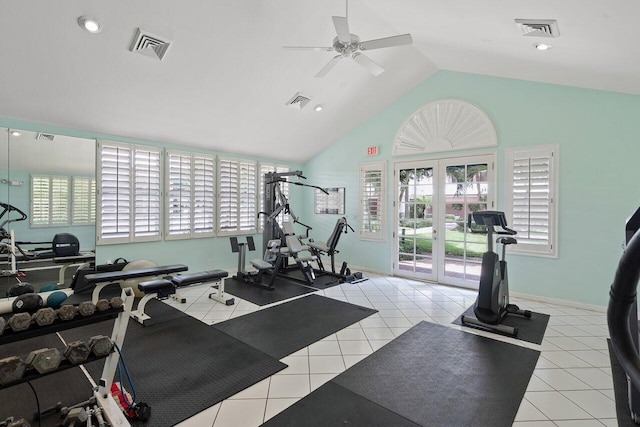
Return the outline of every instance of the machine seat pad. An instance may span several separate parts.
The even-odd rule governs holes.
[[[273,268],[273,265],[266,261],[262,259],[254,259],[249,262],[253,265],[252,266],[259,270],[262,270],[269,269]]]
[[[296,262],[304,262],[315,261],[317,260],[317,256],[313,255],[311,256],[302,256],[296,257],[294,258]]]
[[[320,251],[325,252],[329,252],[330,250],[330,248],[325,244],[321,242],[314,242],[310,241],[306,244],[309,246]]]
[[[166,279],[155,279],[153,280],[146,281],[138,283],[138,289],[146,294],[153,293],[158,293],[164,291],[169,291],[174,289],[175,285],[170,281]]]
[[[171,281],[177,287],[182,287],[198,283],[202,283],[210,281],[217,281],[224,278],[228,277],[228,272],[224,270],[217,269],[185,274],[180,274],[173,277]]]

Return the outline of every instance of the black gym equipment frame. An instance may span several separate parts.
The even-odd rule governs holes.
[[[638,354],[639,350],[639,331],[637,297],[637,288],[640,277],[640,207],[627,219],[625,227],[626,248],[619,262],[610,291],[610,299],[607,311],[607,318],[611,344],[616,356],[627,376],[630,418],[636,423],[640,424],[640,358]]]

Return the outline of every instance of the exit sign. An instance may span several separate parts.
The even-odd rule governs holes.
[[[377,156],[378,154],[378,146],[371,146],[367,147],[367,156]]]

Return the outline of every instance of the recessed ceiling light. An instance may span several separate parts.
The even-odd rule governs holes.
[[[543,51],[551,49],[552,47],[551,45],[544,43],[536,43],[532,46],[539,50]]]
[[[11,132],[11,135],[16,137],[21,135],[21,132],[17,131],[16,132],[15,130]]]
[[[317,113],[318,112],[323,110],[323,105],[319,104],[320,105],[316,105],[314,109]]]
[[[78,18],[78,23],[80,27],[87,31],[91,33],[98,33],[102,30],[102,26],[95,18],[87,16],[82,16]]]

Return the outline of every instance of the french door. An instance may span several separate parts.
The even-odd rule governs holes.
[[[487,155],[395,163],[396,190],[394,204],[396,211],[396,225],[394,235],[395,254],[394,273],[400,276],[411,277],[448,284],[476,288],[479,282],[482,254],[486,251],[486,235],[471,233],[467,225],[468,214],[474,211],[495,209],[494,154]]]

